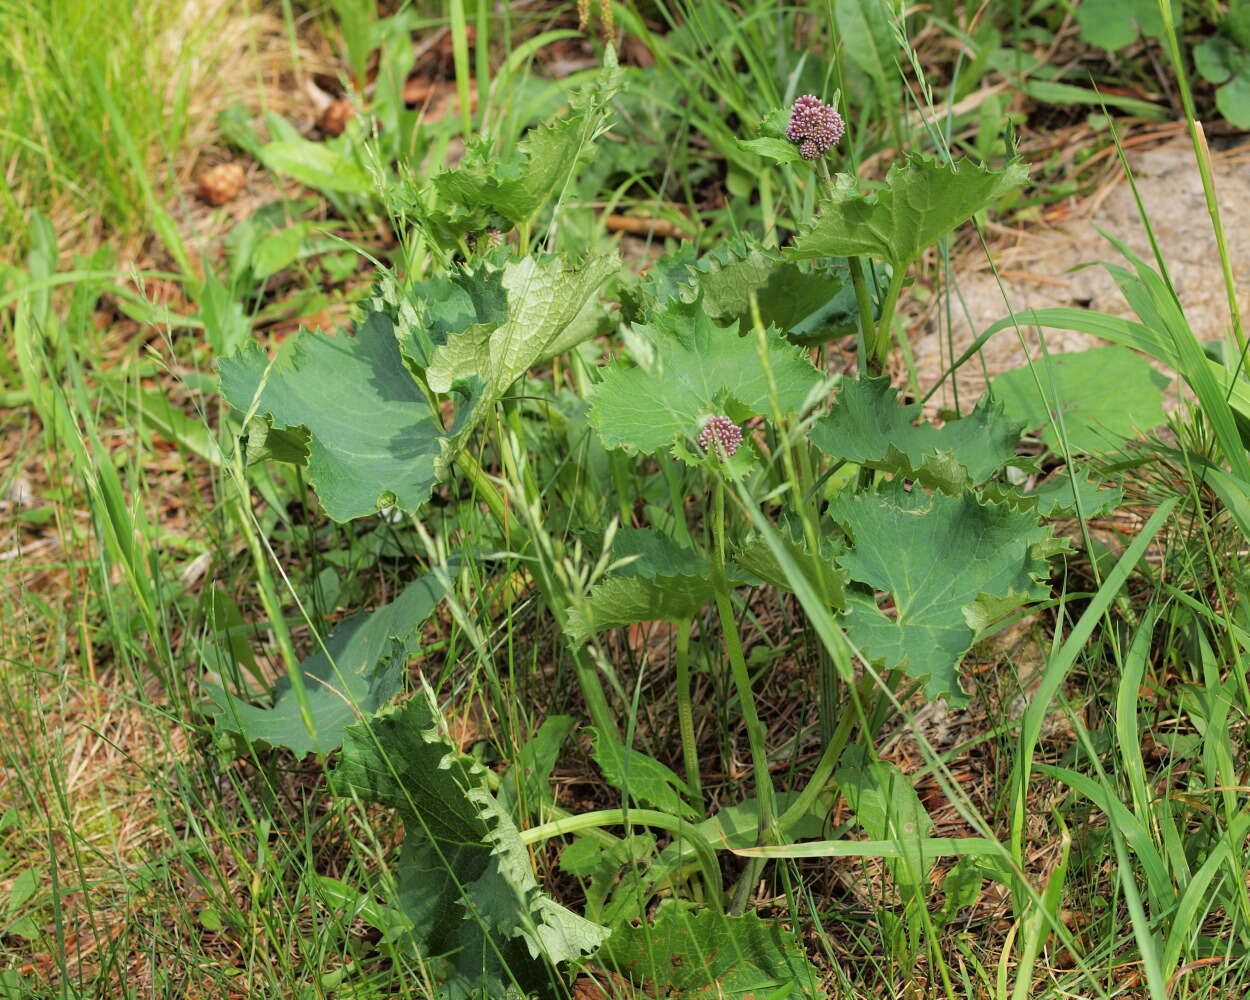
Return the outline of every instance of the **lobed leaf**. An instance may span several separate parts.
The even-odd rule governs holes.
[[[589,418],[606,447],[625,447],[650,455],[679,443],[693,442],[708,417],[725,411],[729,398],[746,414],[772,414],[772,386],[781,412],[800,410],[820,375],[804,356],[772,330],[766,335],[762,359],[758,338],[752,333],[739,337],[736,323],[726,327],[716,326],[697,303],[669,302],[648,325],[637,325],[632,329],[641,349],[634,352],[637,365],[613,362],[592,397]]]
[[[222,392],[237,410],[266,418],[275,429],[307,428],[308,474],[328,514],[338,522],[364,516],[391,505],[413,512],[425,503],[445,468],[447,448],[444,428],[434,419],[419,387],[403,364],[390,317],[374,312],[356,325],[354,337],[302,331],[290,338],[272,363],[255,342],[218,362]]]
[[[890,596],[892,608],[883,611],[871,592],[848,592],[847,631],[850,638],[868,657],[925,682],[928,698],[946,697],[958,705],[966,700],[955,671],[987,615],[986,600],[998,616],[1021,604],[1044,597],[1045,547],[1051,536],[1034,513],[1018,511],[1005,504],[982,504],[968,491],[956,497],[903,490],[900,484],[889,484],[877,492],[837,497],[829,512],[850,534],[855,545],[840,560],[851,579]]]
[[[1000,170],[993,170],[963,159],[950,166],[925,155],[904,154],[890,169],[883,184],[864,195],[853,177],[838,175],[833,194],[822,204],[818,219],[799,238],[787,255],[796,261],[830,257],[866,256],[889,262],[898,271],[904,270],[940,239],[1023,183],[1027,176],[1026,167],[1014,162]]]
[[[920,404],[897,405],[897,392],[886,378],[844,378],[837,399],[829,413],[816,422],[810,434],[810,441],[825,454],[871,468],[898,474],[950,494],[985,481],[1012,458],[1024,424],[1006,419],[1002,407],[986,396],[971,414],[938,427],[926,422],[916,425],[921,408]]]

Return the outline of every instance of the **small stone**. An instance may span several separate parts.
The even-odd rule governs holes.
[[[219,206],[235,199],[241,191],[245,182],[245,173],[243,167],[235,162],[227,162],[209,168],[200,175],[196,193],[199,198],[209,204]]]
[[[343,133],[348,123],[356,115],[356,109],[350,101],[342,99],[336,99],[326,106],[319,119],[318,126],[322,133],[328,136],[337,137]]]

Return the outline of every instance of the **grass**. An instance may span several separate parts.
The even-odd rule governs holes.
[[[271,681],[318,641],[313,624],[387,601],[415,572],[464,538],[502,554],[472,574],[428,629],[418,671],[446,707],[453,742],[493,765],[511,761],[546,717],[586,714],[573,682],[578,670],[538,592],[574,597],[595,568],[575,531],[597,511],[625,507],[639,466],[590,456],[586,437],[568,461],[542,409],[518,399],[477,457],[512,518],[508,534],[472,496],[452,497],[432,524],[374,519],[338,527],[321,516],[309,487],[281,466],[240,468],[196,328],[135,322],[156,282],[149,272],[128,301],[108,253],[152,231],[154,213],[169,218],[164,244],[200,245],[184,196],[199,150],[218,139],[212,81],[235,64],[243,80],[264,74],[223,40],[269,38],[257,12],[153,3],[59,7],[31,2],[0,11],[6,25],[3,228],[24,235],[5,280],[4,435],[0,704],[0,996],[427,996],[433,968],[389,933],[398,824],[388,812],[325,793],[324,762],[225,743],[206,718],[199,681],[213,664],[235,660]],[[1082,320],[1156,357],[1185,377],[1194,398],[1159,439],[1100,460],[1106,473],[1126,476],[1129,497],[1108,525],[1078,524],[1072,533],[1101,558],[1077,554],[1056,581],[1056,603],[1022,628],[1023,642],[987,641],[974,654],[975,707],[965,715],[862,685],[882,756],[902,766],[944,836],[989,836],[1018,873],[1015,901],[968,865],[949,867],[908,902],[881,858],[808,857],[785,861],[772,882],[750,886],[754,905],[798,919],[834,997],[1242,997],[1247,979],[1245,740],[1244,540],[1250,529],[1250,472],[1240,434],[1244,400],[1233,367],[1210,362],[1175,299],[1163,248],[1125,273],[1150,312],[1151,339],[1124,324]],[[794,93],[842,88],[851,104],[852,158],[871,172],[884,149],[935,142],[903,109],[910,100],[945,125],[945,142],[993,149],[1003,139],[1001,119],[953,109],[980,83],[958,80],[985,40],[957,59],[950,89],[927,107],[921,73],[944,81],[951,66],[920,48],[914,68],[892,58],[875,77],[847,55],[812,68],[830,19],[826,4],[796,10],[758,1],[732,12],[724,4],[618,5],[616,23],[650,53],[655,69],[634,68],[624,112],[664,130],[660,141],[628,144],[568,195],[571,242],[593,227],[601,204],[686,218],[707,246],[739,230],[789,231],[814,197],[786,171],[745,158],[733,139]],[[794,603],[762,597],[721,609],[743,629],[775,769],[792,776],[812,768],[820,749],[810,676],[838,651],[837,624],[813,592]],[[659,626],[613,634],[595,654],[616,666],[607,694],[638,746],[679,771],[677,633]],[[753,788],[745,734],[726,674],[709,661],[717,625],[706,621],[691,647],[699,755],[742,765],[702,776],[709,803],[732,804]],[[564,7],[534,24],[456,3],[444,76],[462,99],[528,37],[574,23]],[[362,292],[357,272],[333,282],[316,248],[289,271],[230,286],[245,321],[264,336],[275,306],[320,283],[337,305]],[[620,805],[576,740],[555,770],[553,801],[532,803],[527,824]],[[575,905],[587,895],[551,841],[533,851],[541,882]],[[465,125],[459,112],[437,122],[398,123],[435,153],[454,145]],[[908,29],[929,39],[977,37],[975,19],[956,9]],[[200,276],[159,255],[150,271],[173,270],[195,316],[209,307]],[[525,124],[519,100],[493,120],[504,149]],[[361,201],[341,231],[363,244],[377,207]],[[494,48],[469,52],[468,25],[484,23]],[[560,94],[514,65],[507,83]],[[592,376],[577,364],[550,374],[574,388]],[[947,908],[965,879],[967,905]],[[750,174],[759,198],[739,197]]]

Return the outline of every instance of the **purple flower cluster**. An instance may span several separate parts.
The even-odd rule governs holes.
[[[743,438],[742,430],[726,416],[713,416],[707,420],[697,438],[698,443],[705,452],[710,452],[714,449],[719,457],[726,458],[735,454]]]
[[[810,160],[819,157],[839,141],[844,132],[845,126],[843,119],[833,107],[825,104],[813,95],[805,95],[795,99],[786,133],[788,139],[799,146],[802,157]]]

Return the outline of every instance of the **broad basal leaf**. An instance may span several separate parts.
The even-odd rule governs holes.
[[[897,474],[952,494],[985,481],[1012,458],[1024,425],[1006,418],[1001,407],[986,396],[971,414],[961,419],[949,421],[940,428],[926,422],[916,423],[922,407],[918,404],[898,405],[897,393],[886,378],[844,378],[835,405],[813,427],[809,439],[826,455]]]
[[[1060,450],[1060,417],[1070,450],[1075,453],[1094,454],[1115,450],[1127,439],[1158,426],[1167,420],[1162,407],[1162,390],[1170,380],[1150,366],[1139,354],[1118,345],[1077,352],[1052,355],[1022,367],[1001,373],[992,380],[991,388],[1009,416],[1032,428],[1041,428],[1042,439],[1053,449]]]
[[[596,948],[607,932],[565,909],[540,891],[515,825],[488,790],[485,772],[477,763],[456,753],[438,732],[436,708],[428,694],[423,691],[400,709],[381,713],[367,725],[351,727],[332,781],[336,790],[395,807],[403,819],[406,833],[399,869],[400,904],[413,925],[414,942],[439,979],[439,996],[454,1000],[485,997],[526,996],[551,989],[554,965],[577,959]]]
[[[607,783],[642,804],[690,819],[696,812],[684,799],[686,784],[668,767],[646,754],[623,745],[613,735],[596,732],[592,754]]]
[[[1006,504],[982,504],[969,492],[956,497],[905,490],[893,483],[874,493],[838,496],[829,513],[851,534],[853,546],[840,561],[850,578],[887,596],[881,607],[873,594],[848,592],[847,632],[850,638],[866,655],[890,668],[901,667],[915,679],[925,681],[928,698],[946,697],[956,704],[967,700],[957,681],[956,667],[985,621],[988,605],[999,616],[1014,606],[1044,597],[1045,552],[1050,533],[1031,512],[1021,512]]]
[[[787,256],[800,260],[830,257],[866,256],[889,262],[896,270],[903,270],[935,242],[1024,182],[1028,173],[1023,166],[1014,163],[1001,170],[991,170],[963,159],[949,166],[925,155],[905,154],[890,169],[883,184],[863,194],[856,179],[839,174],[834,193],[822,205],[816,222],[800,236]]]
[[[680,442],[692,445],[709,416],[722,413],[726,398],[730,398],[748,414],[772,415],[771,386],[775,386],[777,405],[783,413],[800,409],[820,377],[811,363],[774,331],[767,333],[763,359],[755,332],[740,336],[736,324],[719,328],[704,313],[699,303],[671,302],[658,313],[651,324],[634,326],[638,350],[634,350],[636,366],[617,361],[606,369],[604,380],[593,393],[590,420],[606,446],[631,448],[649,455]]]
[[[596,956],[595,962],[624,976],[651,996],[700,1000],[763,1000],[784,987],[794,988],[786,996],[796,999],[824,997],[817,974],[792,931],[756,915],[726,916],[711,910],[693,911],[672,902],[661,907],[653,923],[621,924]]]
[[[329,515],[339,521],[365,516],[391,504],[412,512],[425,503],[443,471],[446,448],[444,428],[434,419],[423,395],[402,361],[389,317],[372,312],[356,328],[354,337],[302,331],[289,338],[272,364],[256,343],[218,362],[222,392],[238,411],[268,419],[275,428],[307,428],[308,475]]]
[[[431,573],[408,584],[394,601],[371,612],[354,614],[343,621],[316,651],[299,665],[313,732],[308,730],[289,677],[281,677],[273,687],[271,708],[255,707],[216,685],[204,685],[215,706],[217,729],[239,733],[250,741],[288,748],[299,756],[315,751],[325,753],[341,746],[346,728],[387,704],[403,687],[407,662],[417,648],[421,627],[445,594],[448,585]]]

